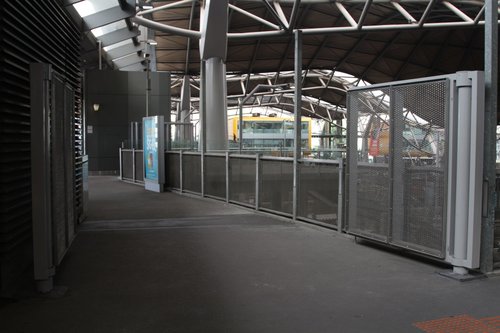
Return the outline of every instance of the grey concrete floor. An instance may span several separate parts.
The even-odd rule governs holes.
[[[92,178],[91,221],[84,223],[77,237],[58,271],[56,284],[69,288],[65,295],[31,296],[0,308],[0,332],[385,332],[423,332],[413,325],[418,322],[465,314],[478,319],[500,316],[500,278],[496,277],[460,283],[441,276],[436,273],[445,269],[441,266],[371,246],[358,244],[352,239],[330,230],[261,215],[216,201],[186,197],[171,193],[153,194],[158,206],[148,203],[148,212],[137,213],[145,207],[136,204],[151,195],[134,185],[119,183],[112,178]],[[113,209],[101,203],[100,199],[112,204]],[[122,203],[114,196],[121,192]]]

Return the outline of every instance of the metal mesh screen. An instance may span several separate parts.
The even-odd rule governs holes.
[[[225,156],[209,156],[205,155],[205,189],[205,194],[221,198],[226,198],[226,161]]]
[[[229,174],[230,182],[230,193],[229,197],[231,201],[251,205],[255,205],[256,168],[256,163],[254,159],[241,158],[235,157],[230,157],[230,176]]]
[[[410,247],[437,255],[442,255],[443,249],[445,198],[445,149],[446,145],[445,120],[447,97],[447,88],[446,81],[440,81],[397,87],[393,88],[393,103],[394,113],[398,120],[395,128],[393,166],[394,172],[392,238],[394,242],[401,242]]]
[[[289,214],[293,213],[293,161],[275,160],[269,160],[261,159],[261,167],[260,190],[259,197],[260,199],[259,206],[264,209],[269,209],[278,212]]]
[[[432,255],[442,257],[444,252],[444,234],[446,203],[446,131],[448,100],[448,85],[446,80],[434,81],[355,91],[349,92],[349,141],[349,197],[348,230],[352,233],[384,241],[389,243]]]
[[[388,171],[389,161],[389,142],[391,133],[389,105],[390,101],[390,90],[387,88],[367,93],[356,91],[349,94],[350,114],[349,124],[350,131],[350,158],[349,163],[350,195],[348,228],[350,232],[361,234],[368,237],[385,241],[387,237],[389,214],[389,175]]]
[[[137,181],[144,181],[144,168],[143,151],[136,151],[135,154],[135,176]]]
[[[182,154],[182,172],[183,190],[189,191],[197,193],[201,193],[201,154]]]
[[[165,180],[167,188],[171,188],[180,189],[180,176],[179,153],[166,153],[165,156],[166,179]]]
[[[126,179],[133,179],[133,162],[134,164],[132,151],[126,150],[122,150],[122,177]]]
[[[337,224],[338,204],[339,170],[338,165],[303,162],[299,164],[300,176],[298,211],[298,216],[314,220],[321,222],[335,225]]]

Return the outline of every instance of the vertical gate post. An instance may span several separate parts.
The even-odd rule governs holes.
[[[230,173],[229,160],[229,151],[226,151],[225,156],[225,167],[226,183],[225,181],[226,189],[226,203],[229,203],[229,199],[230,195],[229,190],[230,192],[230,183],[229,185],[230,178],[229,171]]]
[[[181,148],[179,155],[179,177],[180,191],[182,194],[183,190],[183,152]]]
[[[343,172],[343,167],[344,161],[341,157],[338,161],[339,165],[338,176],[339,174],[338,189],[338,198],[337,217],[337,230],[338,232],[342,232],[343,226]]]
[[[493,251],[496,197],[496,136],[498,92],[498,5],[496,0],[485,0],[485,31],[484,50],[485,92],[484,146],[483,183],[483,192],[485,195],[483,206],[481,240],[480,269],[484,273],[493,271]]]
[[[259,210],[260,190],[260,165],[261,161],[259,152],[258,154],[257,152],[255,161],[256,165],[255,164],[256,169],[255,188],[255,210]]]
[[[294,128],[295,136],[294,143],[293,166],[293,211],[292,215],[295,222],[298,214],[299,186],[299,160],[301,157],[301,122],[302,78],[302,30],[295,30],[295,46],[294,69],[294,83],[295,87],[294,96]]]

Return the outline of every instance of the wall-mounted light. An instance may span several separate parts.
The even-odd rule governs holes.
[[[98,112],[100,109],[100,104],[96,103],[94,103],[93,106],[93,110],[94,112]]]

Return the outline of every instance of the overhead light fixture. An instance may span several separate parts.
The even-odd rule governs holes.
[[[98,112],[100,109],[100,104],[96,103],[94,103],[93,106],[93,110],[94,112]]]
[[[153,6],[151,5],[144,5],[140,8],[142,8],[142,10],[148,10],[153,9]]]
[[[149,45],[154,46],[156,46],[158,44],[156,40],[150,39],[149,40],[148,39],[146,43]]]

